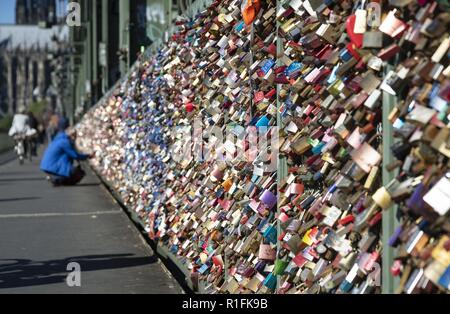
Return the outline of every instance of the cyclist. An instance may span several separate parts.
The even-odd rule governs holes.
[[[8,133],[10,137],[14,137],[17,135],[23,134],[26,136],[31,136],[35,134],[36,134],[36,130],[31,128],[30,125],[29,117],[26,113],[26,108],[22,106],[18,108],[17,114],[14,116],[12,125]]]
[[[26,108],[23,106],[19,107],[16,115],[14,116],[12,125],[9,131],[8,135],[14,139],[15,143],[15,148],[16,152],[19,156],[20,162],[23,163],[24,156],[29,152],[32,154],[33,150],[31,142],[33,137],[37,134],[37,130],[31,127],[29,117],[26,113]]]

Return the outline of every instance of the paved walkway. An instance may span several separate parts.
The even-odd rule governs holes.
[[[77,187],[52,188],[38,169],[39,160],[20,166],[17,160],[11,160],[12,154],[2,154],[0,158],[0,293],[126,293],[178,293],[182,292],[178,284],[167,272],[126,215],[92,173]],[[65,282],[68,275],[67,265],[72,262],[77,262],[81,267],[81,287],[70,288]]]

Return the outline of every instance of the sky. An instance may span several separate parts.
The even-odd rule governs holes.
[[[15,12],[16,0],[0,0],[0,24],[11,24],[15,23]],[[62,14],[64,13],[62,13],[63,7],[65,11],[67,0],[58,0],[57,3],[57,14],[58,16]]]
[[[0,18],[0,24],[7,23],[15,23],[15,4],[16,0],[0,0],[1,1]]]

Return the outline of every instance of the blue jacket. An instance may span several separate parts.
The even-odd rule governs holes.
[[[73,145],[71,140],[65,132],[59,132],[49,146],[44,154],[43,158],[41,162],[41,170],[49,174],[64,177],[70,177],[72,173],[73,165],[72,165],[74,160],[86,160],[88,157],[88,155],[81,154],[77,152]]]

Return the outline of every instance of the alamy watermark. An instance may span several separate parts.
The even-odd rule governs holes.
[[[69,2],[67,6],[67,11],[66,24],[70,27],[80,27],[81,25],[81,5],[77,2]]]
[[[67,286],[72,288],[75,287],[81,287],[81,267],[79,263],[73,262],[68,264],[66,269],[69,273],[66,279],[66,282]]]

